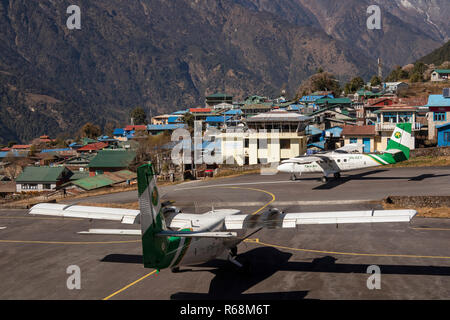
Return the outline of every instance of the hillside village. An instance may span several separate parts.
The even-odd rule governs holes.
[[[122,128],[114,128],[109,136],[101,132],[100,128],[92,124],[86,124],[82,129],[81,138],[61,141],[43,134],[27,144],[12,143],[0,149],[0,193],[4,200],[20,199],[39,194],[63,196],[117,186],[130,186],[136,183],[135,167],[150,160],[155,163],[160,180],[173,181],[213,176],[227,167],[240,168],[255,168],[301,155],[330,150],[356,143],[360,146],[360,152],[373,153],[384,151],[397,123],[411,122],[415,140],[415,148],[450,147],[450,116],[449,69],[436,69],[431,71],[429,84],[441,92],[436,94],[425,94],[411,81],[401,81],[360,84],[352,89],[347,85],[345,91],[327,90],[305,92],[290,100],[283,95],[273,98],[252,94],[242,101],[236,101],[230,94],[218,93],[207,96],[203,106],[184,108],[169,114],[155,115],[148,122],[145,113],[141,108],[135,109],[129,125]],[[192,134],[195,121],[201,121],[203,133],[214,128],[213,138],[195,147],[203,152],[213,146],[221,161],[212,164],[184,163],[175,166],[170,156],[177,142],[171,140],[171,135],[175,129],[186,129]]]

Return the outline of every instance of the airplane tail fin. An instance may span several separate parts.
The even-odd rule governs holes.
[[[162,207],[156,183],[156,176],[154,172],[153,165],[149,163],[138,167],[137,174],[140,214],[144,267],[151,268],[161,269],[177,265],[180,261],[183,254],[191,239],[176,237],[161,236],[167,229],[165,220],[162,211]]]
[[[412,123],[398,123],[389,141],[386,149],[386,153],[391,154],[395,162],[399,162],[410,159],[410,150],[414,148],[414,138],[412,135]]]

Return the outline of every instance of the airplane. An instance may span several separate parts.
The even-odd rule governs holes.
[[[295,228],[299,225],[316,224],[371,223],[394,222],[409,222],[416,214],[416,210],[380,210],[306,213],[285,213],[273,208],[261,214],[255,215],[246,215],[235,209],[214,209],[203,214],[182,213],[178,208],[161,202],[156,184],[156,178],[152,163],[148,163],[138,167],[137,173],[138,179],[139,210],[83,206],[48,203],[42,203],[35,205],[29,210],[29,214],[34,215],[54,216],[118,221],[124,224],[140,224],[140,229],[91,229],[77,233],[84,234],[117,235],[127,235],[142,236],[143,262],[145,268],[153,268],[158,270],[169,268],[174,272],[178,272],[181,266],[189,266],[201,264],[220,257],[228,252],[228,260],[237,266],[239,270],[248,270],[248,264],[244,265],[237,260],[237,245],[263,228],[276,229]]]
[[[324,183],[328,181],[328,176],[332,174],[338,180],[341,176],[341,172],[349,171],[397,163],[403,161],[408,160],[410,156],[410,151],[414,146],[414,139],[411,133],[412,123],[400,123],[397,124],[384,153],[376,154],[350,153],[355,150],[356,145],[349,147],[345,146],[334,151],[320,152],[313,155],[306,155],[297,157],[282,161],[277,168],[278,172],[291,173],[290,180],[295,180],[303,173],[324,173],[320,180]]]

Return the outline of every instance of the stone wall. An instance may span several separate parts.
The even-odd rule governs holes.
[[[435,157],[440,156],[450,156],[450,147],[433,147],[431,148],[421,148],[413,150],[412,149],[410,154],[411,158],[413,158],[421,156],[431,156]]]

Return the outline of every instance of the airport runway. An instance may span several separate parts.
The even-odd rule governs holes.
[[[83,236],[76,233],[91,228],[125,228],[114,222],[92,221],[28,216],[25,210],[0,210],[0,235],[0,299],[248,299],[450,299],[450,219],[435,219],[415,218],[411,224],[396,223],[392,224],[321,226],[303,226],[295,230],[263,230],[239,246],[239,259],[251,261],[253,268],[251,275],[237,273],[228,263],[218,260],[203,266],[183,268],[184,272],[174,274],[169,270],[162,270],[159,274],[142,266],[141,247],[138,237],[102,236]],[[289,182],[287,175],[266,176],[254,175],[187,183],[161,188],[164,198],[174,200],[185,210],[193,209],[200,213],[212,206],[219,207],[231,203],[246,213],[253,213],[265,206],[276,206],[288,212],[379,208],[379,204],[372,202],[390,195],[450,195],[450,168],[400,168],[351,173],[354,179],[350,180],[345,177],[339,182],[332,181],[324,185],[311,176],[301,181]],[[81,271],[81,290],[68,290],[66,284],[68,276],[66,269],[71,265],[78,265]],[[136,200],[134,192],[88,198],[85,202],[130,202]],[[381,269],[381,290],[368,290],[366,283],[369,276],[367,267],[375,264]]]

